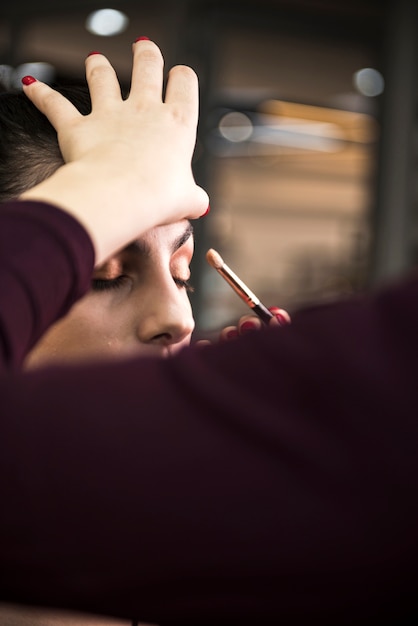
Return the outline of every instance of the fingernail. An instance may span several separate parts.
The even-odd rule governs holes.
[[[237,329],[231,329],[226,332],[226,337],[228,340],[233,339],[235,339],[237,336],[238,338],[238,333]]]
[[[86,56],[89,57],[93,55],[100,54],[102,53],[98,51],[92,51]]]
[[[29,75],[28,76],[24,76],[21,80],[22,83],[26,86],[30,85],[35,82],[37,82],[37,79]]]
[[[248,321],[243,322],[240,327],[240,331],[241,333],[245,333],[253,331],[258,330],[259,326],[259,325],[254,322],[250,320],[246,320]]]
[[[275,316],[276,318],[282,326],[290,324],[290,317],[287,317],[282,314],[276,314]]]
[[[201,216],[201,217],[205,217],[210,211],[210,206],[209,204],[206,210]]]
[[[134,43],[136,43],[140,41],[147,40],[149,41],[150,39],[148,37],[144,36],[141,36],[137,38]]]
[[[269,307],[270,312],[273,313],[273,314],[279,323],[279,324],[283,326],[291,323],[291,319],[289,314],[283,309],[278,308],[273,306],[274,307]]]

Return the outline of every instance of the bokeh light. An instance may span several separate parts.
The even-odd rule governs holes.
[[[221,119],[219,123],[219,130],[222,136],[229,141],[236,143],[243,142],[249,139],[253,131],[253,125],[251,119],[243,113],[234,111],[225,114]]]
[[[363,68],[354,73],[353,79],[354,83],[357,90],[363,95],[369,97],[374,97],[380,95],[384,90],[384,78],[378,70],[371,68]]]
[[[112,9],[102,9],[94,12],[89,15],[86,21],[86,29],[93,34],[101,36],[113,36],[121,33],[128,27],[129,19],[125,14],[118,10]]]

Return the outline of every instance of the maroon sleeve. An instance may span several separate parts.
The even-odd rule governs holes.
[[[226,344],[183,350],[177,357],[164,360],[148,359],[73,368],[65,367],[23,374],[11,372],[0,377],[1,417],[0,458],[0,599],[91,611],[162,624],[202,625],[235,624],[337,625],[412,624],[418,613],[418,421],[417,412],[418,338],[418,281],[415,277],[380,293],[298,313],[291,326],[260,332]],[[82,265],[85,251],[80,251],[75,267]],[[56,313],[64,307],[57,296]]]
[[[63,211],[43,203],[26,201],[3,204],[0,209],[0,368],[18,367],[27,353],[36,341],[51,324],[67,312],[72,303],[89,288],[94,258],[92,245],[86,233],[79,223]]]

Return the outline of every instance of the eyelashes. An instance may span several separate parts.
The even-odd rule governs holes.
[[[180,287],[186,289],[186,291],[190,293],[194,292],[194,288],[190,283],[188,280],[184,280],[179,278],[173,277],[174,282]]]
[[[128,276],[123,274],[112,279],[93,278],[91,282],[91,289],[96,292],[105,291],[115,290],[124,286],[126,282],[130,280]],[[177,277],[173,277],[175,284],[179,287],[184,289],[190,293],[194,291],[193,287],[188,280],[185,280]]]
[[[121,287],[129,280],[128,276],[124,275],[120,275],[113,279],[109,279],[93,278],[91,282],[91,287],[93,291],[107,291],[117,289]]]

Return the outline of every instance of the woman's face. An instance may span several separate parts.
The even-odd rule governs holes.
[[[189,344],[194,324],[188,293],[189,266],[193,253],[193,240],[192,227],[186,219],[173,224],[154,228],[94,271],[91,291],[74,305],[68,314],[51,327],[29,354],[26,363],[29,368],[51,363],[77,361],[95,358],[136,355],[141,354],[168,356]]]

